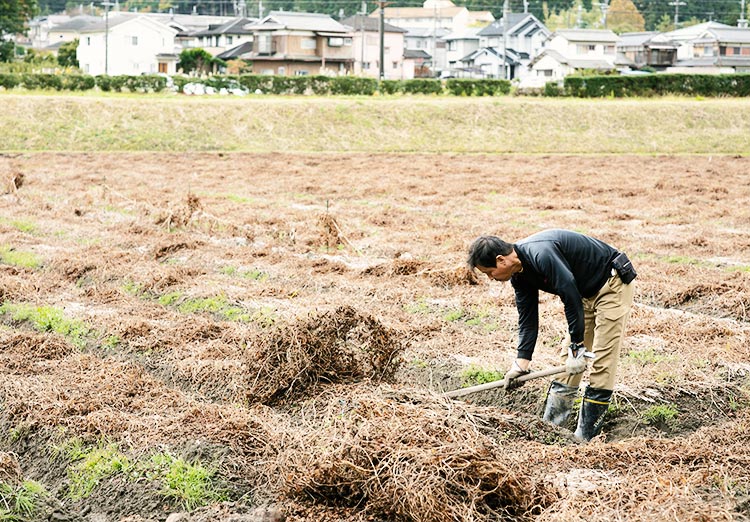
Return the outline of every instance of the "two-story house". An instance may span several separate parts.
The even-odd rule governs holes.
[[[480,38],[478,34],[481,28],[469,28],[462,31],[457,31],[444,36],[446,56],[446,67],[443,71],[443,75],[447,77],[471,77],[470,72],[465,69],[464,64],[461,63],[461,59],[469,55],[479,49]]]
[[[676,60],[673,66],[668,68],[666,72],[687,73],[721,73],[750,72],[750,29],[731,26],[714,22],[709,22],[684,28],[659,35],[652,40],[660,42],[671,43],[677,47]]]
[[[215,56],[227,50],[249,42],[253,42],[253,32],[246,27],[258,21],[257,19],[251,19],[242,17],[238,17],[222,24],[211,24],[207,29],[190,34],[196,41],[195,46],[202,48],[211,54]]]
[[[670,42],[660,42],[654,39],[661,34],[657,32],[633,32],[620,34],[620,39],[616,45],[616,50],[618,55],[622,55],[628,60],[632,62],[634,67],[638,69],[645,67],[649,67],[657,70],[663,70],[675,63],[677,46]]]
[[[253,33],[253,47],[251,53],[245,53],[242,57],[253,62],[253,72],[257,74],[294,75],[315,75],[319,74],[332,76],[348,74],[353,71],[354,57],[353,34],[350,28],[343,25],[326,14],[273,11],[257,23],[245,27]]]
[[[176,30],[152,19],[142,16],[122,13],[115,16],[110,16],[107,20],[95,22],[81,29],[77,55],[80,67],[85,73],[93,75],[135,75],[160,73],[175,74],[178,57],[175,47]]]
[[[431,69],[434,74],[449,67],[448,63],[445,36],[452,34],[461,33],[467,29],[475,27],[483,27],[494,21],[494,16],[488,11],[471,11],[463,6],[456,6],[451,0],[424,0],[422,7],[385,7],[383,12],[385,21],[390,24],[407,29],[406,40],[406,48],[410,50],[421,51],[432,57]],[[380,18],[380,10],[376,9],[369,16],[376,18]]]
[[[478,34],[480,38],[478,49],[460,60],[464,68],[473,72],[473,76],[484,77],[516,79],[521,80],[529,75],[528,67],[531,61],[538,53],[549,36],[551,31],[531,13],[509,13],[507,21],[502,18],[483,28]]]
[[[354,66],[352,71],[354,75],[379,78],[380,72],[380,25],[379,20],[368,16],[356,15],[340,21],[349,28],[353,36],[353,44]],[[384,44],[384,64],[383,71],[385,79],[414,79],[414,61],[404,57],[406,30],[384,22],[383,40]]]
[[[531,73],[527,86],[536,86],[545,82],[562,80],[567,75],[586,70],[603,73],[616,70],[618,60],[616,47],[619,37],[613,32],[609,30],[577,29],[565,29],[557,31],[550,35],[545,44],[544,50],[532,60],[530,65]]]

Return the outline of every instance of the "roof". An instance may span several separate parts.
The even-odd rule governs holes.
[[[252,19],[241,17],[239,17],[224,23],[216,25],[216,24],[209,25],[208,29],[194,33],[193,36],[206,36],[227,34],[236,35],[248,35],[253,33],[244,27],[258,21],[258,19]]]
[[[355,31],[363,30],[370,32],[379,32],[380,26],[380,20],[375,18],[361,15],[355,15],[342,20],[341,23]],[[384,22],[384,32],[396,32],[407,33],[406,29],[390,24]]]
[[[620,47],[625,47],[642,46],[659,33],[655,31],[648,31],[646,32],[637,32],[621,33],[620,36],[620,40],[616,43]]]
[[[468,28],[461,30],[452,32],[444,36],[443,39],[447,41],[452,40],[479,40],[479,28]]]
[[[509,34],[512,34],[525,24],[524,22],[532,21],[546,29],[543,24],[530,13],[510,13],[508,17]],[[482,29],[479,33],[482,36],[498,36],[503,34],[504,26],[505,23],[503,18],[500,18]]]
[[[87,33],[102,32],[122,24],[136,19],[139,15],[130,13],[126,14],[120,13],[114,14],[110,13],[107,21],[101,18],[97,21],[89,24],[80,30],[81,33]],[[159,23],[161,22],[151,21],[154,22]]]
[[[74,32],[78,32],[83,28],[93,23],[99,22],[103,19],[97,16],[81,15],[82,16],[77,16],[65,22],[52,26],[50,31],[61,32],[65,32],[69,31]]]
[[[466,7],[455,6],[444,8],[404,7],[386,7],[384,10],[384,17],[388,19],[409,18],[435,18],[436,14],[440,17],[454,17],[463,11],[467,10]],[[379,17],[381,12],[377,9],[370,14],[370,17]]]
[[[241,44],[223,52],[215,57],[224,60],[228,60],[240,58],[243,54],[251,52],[253,48],[253,42],[245,42]]]
[[[679,40],[681,41],[688,40],[699,37],[707,32],[708,30],[713,29],[732,28],[732,26],[713,21],[694,25],[661,34],[661,37],[668,40]]]
[[[450,33],[449,29],[438,27],[437,29],[429,28],[409,28],[405,36],[409,38],[431,38],[434,36],[438,38],[442,38]]]
[[[569,41],[578,42],[600,42],[615,43],[620,39],[613,31],[609,30],[579,29],[562,29],[557,31],[553,34],[563,37]]]
[[[408,59],[430,59],[432,55],[423,50],[417,50],[405,49],[403,58]]]
[[[570,59],[565,57],[561,54],[551,49],[546,49],[534,58],[530,65],[533,65],[539,61],[543,57],[547,56],[562,64],[567,65],[575,69],[611,70],[615,68],[614,64],[605,60],[597,59],[582,59],[578,58],[574,59]]]
[[[731,27],[727,28],[712,28],[709,32],[713,34],[720,43],[730,43],[745,44],[750,43],[750,28],[740,28]]]
[[[349,29],[328,15],[316,13],[288,12],[282,11],[272,11],[264,18],[256,23],[246,26],[246,29],[253,30],[276,30],[281,29],[331,32],[342,33],[348,33]]]
[[[489,55],[495,57],[499,61],[503,61],[502,53],[496,48],[492,47],[483,47],[485,48],[478,49],[470,53],[466,56],[460,59],[461,62],[469,62],[474,61],[479,57],[483,55]],[[529,57],[528,53],[522,52],[518,52],[510,48],[505,49],[505,62],[509,65],[516,65],[520,64],[522,59],[528,59]]]
[[[713,56],[711,57],[703,57],[680,60],[674,63],[675,67],[728,67],[750,67],[750,56]]]

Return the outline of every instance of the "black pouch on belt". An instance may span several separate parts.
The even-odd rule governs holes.
[[[612,266],[618,274],[623,283],[628,284],[632,282],[636,278],[637,274],[631,262],[625,253],[620,253],[612,260]]]

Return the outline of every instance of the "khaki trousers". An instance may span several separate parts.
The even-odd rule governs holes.
[[[583,300],[585,326],[584,344],[588,350],[594,353],[595,357],[591,365],[589,385],[594,388],[606,390],[613,390],[626,323],[632,306],[634,291],[634,282],[623,284],[619,276],[615,275],[610,278],[595,296]],[[578,387],[584,374],[572,375],[567,374],[554,380],[570,386]],[[566,345],[561,352],[563,364],[567,358],[568,350]]]

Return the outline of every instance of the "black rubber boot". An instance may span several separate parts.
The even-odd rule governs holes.
[[[564,425],[572,412],[573,404],[578,394],[578,388],[573,386],[569,386],[553,380],[548,390],[543,418],[544,420],[560,426]]]
[[[612,390],[599,389],[588,386],[586,389],[579,414],[577,428],[574,434],[577,439],[587,442],[596,436],[601,432],[602,425],[609,406],[612,394]]]

